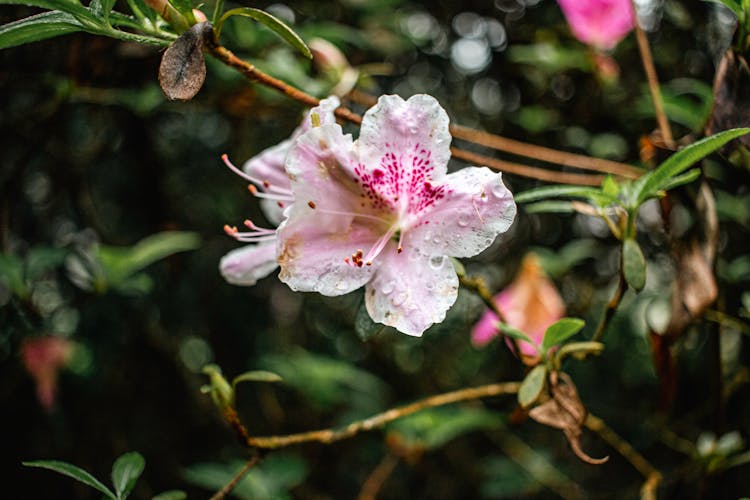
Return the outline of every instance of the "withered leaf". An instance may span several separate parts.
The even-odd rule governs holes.
[[[571,378],[564,373],[559,373],[560,381],[551,387],[552,398],[530,410],[529,415],[532,419],[542,424],[555,428],[561,429],[568,440],[574,453],[583,461],[590,464],[601,464],[607,461],[609,457],[597,459],[591,457],[583,451],[580,445],[581,428],[586,417],[586,411],[579,397]]]
[[[171,100],[188,100],[193,98],[201,88],[205,80],[206,74],[206,67],[203,52],[206,39],[212,35],[212,27],[209,22],[197,23],[186,31],[174,42],[164,52],[159,69],[159,81],[164,94]]]
[[[714,102],[707,133],[712,134],[733,128],[746,126],[750,125],[750,68],[744,57],[729,49],[722,58],[718,66],[715,77],[713,90],[714,94]],[[745,147],[750,147],[750,137],[744,136],[738,139]]]

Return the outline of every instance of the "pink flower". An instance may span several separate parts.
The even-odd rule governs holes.
[[[528,254],[523,260],[520,270],[512,282],[502,291],[494,297],[494,301],[504,316],[509,325],[527,334],[537,345],[541,344],[546,330],[550,325],[563,317],[565,312],[565,306],[553,283],[545,275],[534,254]],[[482,346],[499,334],[497,327],[498,318],[493,311],[488,310],[474,327],[472,333],[472,340],[475,345]],[[538,352],[535,346],[521,340],[518,344],[524,362],[533,365],[538,358]]]
[[[432,324],[442,321],[457,297],[458,277],[448,257],[470,257],[489,247],[497,235],[507,230],[515,216],[516,208],[511,194],[502,182],[501,175],[486,168],[469,167],[447,175],[451,139],[447,115],[434,98],[427,95],[416,95],[405,101],[397,96],[384,96],[364,115],[359,140],[353,141],[336,123],[326,123],[301,135],[288,153],[286,166],[295,200],[278,230],[278,261],[281,268],[280,279],[296,291],[314,291],[330,297],[345,294],[365,285],[365,306],[373,320],[391,326],[407,334],[419,336]]]
[[[48,336],[27,339],[23,341],[20,348],[22,361],[25,368],[35,381],[37,397],[41,405],[48,411],[52,409],[54,405],[57,388],[58,373],[70,360],[73,350],[73,343],[64,338]]]
[[[249,189],[254,196],[260,198],[261,208],[270,223],[277,226],[283,219],[283,211],[293,201],[290,182],[285,171],[285,164],[287,153],[296,139],[312,127],[311,114],[315,113],[321,123],[335,123],[334,111],[340,103],[337,97],[330,97],[321,101],[319,105],[308,112],[302,122],[293,132],[290,138],[264,151],[247,161],[241,171],[229,162],[225,156],[224,161],[234,172],[252,183]],[[253,285],[260,279],[268,275],[278,267],[276,260],[276,230],[260,228],[249,221],[244,221],[250,232],[240,232],[235,227],[225,226],[226,232],[238,240],[252,244],[228,252],[220,261],[220,272],[227,282],[237,285]]]
[[[626,35],[635,27],[635,16],[631,0],[557,0],[575,37],[581,41],[602,50],[611,49]]]

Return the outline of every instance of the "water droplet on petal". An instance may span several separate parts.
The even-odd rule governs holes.
[[[340,281],[338,282],[337,282],[335,286],[336,290],[340,291],[344,291],[348,288],[345,282]]]
[[[425,233],[424,239],[425,241],[429,241],[432,237],[432,233],[428,231],[428,232]]]
[[[459,216],[457,220],[457,224],[461,227],[466,227],[469,223],[469,216],[465,214],[463,214]]]
[[[391,303],[392,303],[394,307],[398,307],[402,305],[406,300],[408,295],[404,292],[399,292],[391,299]]]
[[[431,268],[435,270],[438,270],[442,268],[444,264],[445,258],[444,256],[438,255],[439,256],[434,256],[430,259],[429,263]]]
[[[386,295],[392,293],[395,287],[395,282],[393,281],[389,281],[382,286],[381,292]]]
[[[492,186],[491,190],[494,196],[501,198],[503,198],[507,196],[507,190],[503,184],[499,182],[497,182]]]

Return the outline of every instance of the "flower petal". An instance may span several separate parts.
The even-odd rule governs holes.
[[[402,254],[386,249],[380,257],[381,264],[372,280],[366,287],[365,300],[367,310],[373,320],[395,328],[404,333],[415,336],[421,336],[424,331],[433,324],[443,321],[447,311],[456,300],[458,289],[458,277],[449,259],[442,256],[427,256],[415,248],[405,248]]]
[[[379,168],[387,153],[392,153],[405,169],[411,170],[414,162],[427,160],[428,166],[427,180],[437,181],[445,175],[450,154],[451,136],[449,132],[449,120],[445,111],[434,97],[423,94],[413,96],[406,101],[396,95],[381,96],[377,104],[365,113],[358,142],[361,163],[371,172]]]
[[[447,255],[455,257],[468,257],[476,255],[488,247],[500,233],[504,232],[511,226],[516,214],[516,206],[511,193],[504,185],[500,173],[494,172],[485,167],[468,167],[448,175],[445,179],[445,195],[436,201],[430,209],[420,220],[418,226],[406,232],[406,244],[420,246],[424,252],[433,255]]]
[[[358,250],[366,251],[378,238],[368,227],[352,224],[343,231],[331,231],[329,224],[323,223],[311,210],[306,216],[299,212],[282,223],[278,230],[278,262],[281,268],[279,279],[295,291],[313,291],[328,296],[336,296],[348,293],[362,286],[370,279],[377,265],[359,267],[349,264],[344,260]]]
[[[224,256],[220,262],[220,271],[222,275],[228,283],[236,285],[244,285],[248,286],[253,285],[260,279],[271,273],[278,265],[276,261],[276,245],[275,241],[265,243],[248,245],[231,251]]]

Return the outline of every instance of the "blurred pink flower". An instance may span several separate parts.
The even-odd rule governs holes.
[[[635,27],[635,15],[631,0],[557,0],[575,37],[581,41],[602,50],[611,49],[626,35]]]
[[[554,284],[547,278],[534,254],[528,254],[523,260],[520,270],[514,279],[507,287],[494,297],[494,301],[504,316],[507,323],[511,326],[526,333],[536,344],[541,344],[547,327],[564,316],[565,310],[564,304]],[[475,346],[483,346],[499,334],[497,327],[498,318],[493,311],[487,310],[472,330],[472,340]],[[538,358],[538,353],[534,345],[519,340],[518,345],[524,362],[534,365]]]
[[[23,341],[20,348],[22,361],[25,368],[35,381],[38,400],[45,410],[50,411],[54,405],[57,388],[58,373],[70,361],[73,351],[74,344],[70,341],[60,337],[48,336],[27,339]]]

